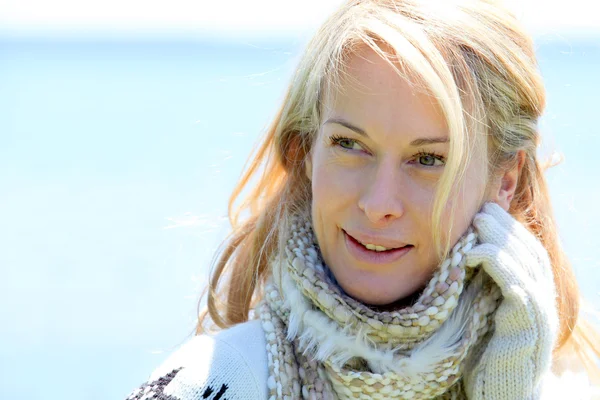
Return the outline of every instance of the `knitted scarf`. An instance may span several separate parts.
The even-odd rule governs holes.
[[[462,382],[463,367],[470,357],[478,357],[493,329],[493,316],[500,298],[500,290],[483,271],[465,267],[464,254],[476,244],[477,236],[470,227],[439,266],[418,299],[412,306],[393,311],[378,312],[344,294],[322,259],[308,218],[296,217],[291,226],[284,255],[273,264],[273,273],[265,287],[265,294],[259,310],[266,337],[269,369],[268,387],[271,400],[278,399],[459,399],[465,398]]]

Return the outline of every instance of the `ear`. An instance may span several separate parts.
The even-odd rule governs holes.
[[[516,190],[522,168],[525,161],[525,150],[519,150],[517,154],[517,161],[513,167],[504,171],[502,175],[498,177],[498,186],[492,195],[495,197],[495,202],[499,205],[506,211],[508,211]]]

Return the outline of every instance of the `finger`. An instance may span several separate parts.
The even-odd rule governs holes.
[[[516,220],[512,216],[496,203],[492,202],[486,202],[482,207],[480,212],[491,216],[500,224],[508,230]]]
[[[465,254],[465,265],[468,267],[482,267],[486,272],[496,283],[504,293],[506,287],[515,284],[515,278],[518,285],[523,286],[531,283],[531,278],[520,268],[511,268],[512,258],[498,247],[492,244],[484,243],[476,246]]]
[[[550,259],[547,251],[539,240],[520,223],[507,213],[500,207],[493,203],[487,203],[484,207],[482,212],[476,215],[473,222],[476,232],[480,235],[481,242],[493,243],[500,247],[505,249],[510,253],[512,257],[520,261],[524,266],[529,267],[530,274],[538,277],[535,279],[542,279],[542,275],[547,280],[553,279],[553,274]]]
[[[506,251],[491,244],[480,244],[475,247],[465,254],[466,260],[465,262],[467,267],[475,267],[480,266],[492,279],[499,286],[504,296],[509,296],[513,287],[520,287],[527,291],[533,297],[541,296],[542,300],[554,299],[554,284],[544,279],[540,280],[534,279],[519,262],[510,256]]]
[[[543,246],[536,236],[532,233],[522,224],[518,221],[509,213],[497,204],[492,202],[487,202],[482,208],[481,213],[486,214],[492,217],[503,227],[507,230],[512,232],[524,242],[526,243],[526,247],[533,249],[532,252],[538,252]]]
[[[489,214],[483,213],[479,213],[474,220],[473,225],[479,237],[480,242],[491,244],[505,251],[514,259],[519,261],[520,267],[526,269],[530,276],[535,277],[543,272],[535,270],[540,267],[540,259],[521,239],[514,231],[510,230],[512,227],[506,227],[501,225],[496,218]]]

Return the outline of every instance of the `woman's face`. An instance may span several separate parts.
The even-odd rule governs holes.
[[[312,216],[315,233],[324,259],[344,291],[359,301],[373,305],[387,305],[413,294],[424,286],[439,263],[432,238],[431,218],[436,184],[442,173],[449,149],[449,136],[443,115],[432,97],[415,90],[372,50],[368,49],[350,59],[347,65],[347,76],[342,79],[341,88],[333,97],[324,99],[322,124],[307,163],[307,173],[312,183]],[[464,232],[483,202],[485,187],[485,152],[474,152],[462,181],[458,182],[443,215],[441,227],[447,233],[452,219],[453,229],[447,234],[454,244]],[[456,203],[456,212],[452,217],[450,211],[452,202]]]

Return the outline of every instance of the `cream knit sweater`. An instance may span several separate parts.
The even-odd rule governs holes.
[[[266,345],[265,336],[259,320],[253,320],[228,329],[213,336],[203,335],[194,337],[169,356],[163,364],[154,371],[146,382],[130,394],[127,400],[198,400],[202,399],[219,400],[264,400],[268,398],[267,380],[268,376]],[[596,399],[585,375],[568,372],[559,377],[555,376],[545,382],[542,395],[542,400],[585,400]]]

